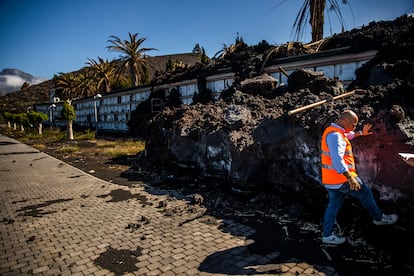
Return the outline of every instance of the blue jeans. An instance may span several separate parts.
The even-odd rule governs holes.
[[[361,189],[357,191],[351,190],[349,184],[345,183],[338,189],[330,189],[326,188],[328,195],[329,200],[328,205],[325,211],[323,227],[323,236],[325,237],[329,236],[333,233],[333,229],[335,222],[337,216],[346,196],[351,196],[359,200],[362,206],[362,207],[366,209],[373,220],[380,220],[382,216],[382,212],[377,205],[373,196],[371,189],[358,177],[355,179],[361,184]]]

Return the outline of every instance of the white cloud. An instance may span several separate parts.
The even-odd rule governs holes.
[[[0,95],[3,94],[8,93],[19,90],[22,86],[27,80],[19,76],[13,75],[0,75]],[[39,78],[35,78],[30,82],[28,83],[31,85],[38,84],[44,81],[46,80],[44,80]]]
[[[3,75],[3,76],[5,80],[4,84],[8,86],[17,87],[21,87],[25,81],[24,79],[18,76],[8,75]]]

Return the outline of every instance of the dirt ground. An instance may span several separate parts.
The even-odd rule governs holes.
[[[99,140],[92,141],[79,141],[71,142],[67,141],[59,142],[47,142],[46,147],[43,151],[48,154],[56,158],[74,166],[88,173],[106,181],[130,187],[131,185],[141,183],[137,181],[130,181],[126,178],[121,176],[121,174],[129,169],[133,163],[135,156],[122,156],[113,158],[112,156],[104,154],[102,148],[96,147],[101,143],[106,143],[105,139]],[[60,150],[65,146],[72,145],[75,144],[80,148],[80,151],[69,153],[64,153]]]
[[[153,171],[137,172],[137,156],[125,156],[113,158],[107,155],[102,154],[96,146],[101,140],[91,142],[85,141],[76,143],[81,148],[78,152],[67,154],[59,152],[60,148],[73,142],[56,142],[48,144],[44,152],[101,179],[124,186],[144,185],[149,189],[160,189],[171,192],[171,196],[184,195],[193,195],[193,203],[200,203],[206,207],[207,211],[201,219],[207,219],[213,223],[216,219],[223,218],[231,219],[247,225],[257,231],[249,239],[255,241],[248,246],[248,251],[254,254],[267,254],[277,248],[281,253],[277,259],[271,260],[269,264],[288,262],[303,262],[325,266],[331,266],[341,275],[414,275],[414,268],[412,264],[413,254],[409,245],[413,244],[412,229],[407,227],[404,223],[404,218],[394,226],[377,227],[372,224],[369,218],[356,202],[350,200],[346,202],[338,219],[339,224],[337,230],[342,232],[349,237],[348,243],[340,246],[327,246],[320,243],[320,221],[323,210],[316,208],[305,210],[300,203],[286,202],[274,195],[258,194],[244,194],[239,192],[234,188],[221,188],[229,185],[221,185],[223,180],[202,178],[183,172],[167,172]],[[112,259],[120,257],[109,255],[98,260],[105,267],[111,266]],[[132,195],[126,193],[117,195],[117,197],[127,197]],[[389,211],[393,208],[389,206],[385,206]],[[126,198],[116,198],[121,201]]]

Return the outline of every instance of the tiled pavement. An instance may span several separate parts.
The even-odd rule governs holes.
[[[317,268],[307,263],[292,262],[273,264],[269,261],[279,256],[279,252],[275,251],[263,256],[247,253],[246,246],[251,242],[248,238],[254,230],[242,224],[238,224],[231,221],[220,221],[200,215],[205,211],[201,207],[191,204],[188,199],[147,192],[142,184],[129,188],[100,180],[52,157],[0,134],[0,275],[205,275],[330,275],[336,273],[328,268]]]

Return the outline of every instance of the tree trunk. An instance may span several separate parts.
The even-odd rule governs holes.
[[[73,130],[72,123],[73,123],[72,120],[68,120],[68,130],[67,128],[68,134],[67,132],[68,136],[69,141],[70,140],[74,140]]]
[[[324,12],[325,8],[326,0],[311,0],[310,3],[310,22],[312,30],[312,42],[320,41],[323,37],[324,21]]]
[[[134,69],[134,66],[131,65],[130,68],[130,73],[131,81],[133,86],[138,86],[138,82],[137,75]]]
[[[41,135],[42,135],[42,124],[41,122],[38,126],[38,134]]]
[[[111,86],[110,81],[105,81],[105,92],[109,93],[110,91],[111,93]]]

